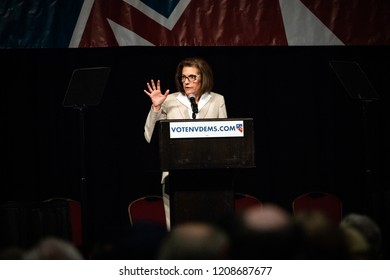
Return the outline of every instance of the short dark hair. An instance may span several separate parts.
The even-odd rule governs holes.
[[[190,58],[186,58],[179,62],[179,63],[176,70],[176,76],[175,81],[177,89],[179,92],[184,93],[184,90],[183,85],[180,79],[178,78],[182,75],[182,71],[183,67],[194,67],[198,68],[199,72],[199,75],[201,75],[201,82],[202,82],[200,90],[201,90],[202,94],[206,92],[210,92],[214,84],[212,70],[209,64],[203,58],[197,57],[188,57]]]

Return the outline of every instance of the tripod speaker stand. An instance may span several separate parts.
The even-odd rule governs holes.
[[[87,184],[86,175],[85,144],[85,112],[88,106],[97,105],[101,102],[102,97],[108,78],[110,71],[110,67],[97,67],[93,68],[80,68],[73,71],[63,102],[63,107],[71,107],[79,112],[80,139],[80,189],[82,210],[83,236],[88,236],[88,231],[86,225],[87,221],[86,217],[87,209],[86,182]],[[89,245],[83,240],[84,247]]]
[[[358,63],[354,61],[331,61],[329,64],[351,99],[360,101],[362,106],[364,136],[365,154],[364,163],[365,191],[368,192],[374,190],[373,178],[374,174],[371,149],[369,133],[369,125],[368,110],[369,104],[380,99],[379,95]]]

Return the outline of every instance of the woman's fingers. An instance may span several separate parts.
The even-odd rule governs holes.
[[[150,92],[152,92],[153,91],[151,86],[148,82],[147,85],[147,86]]]
[[[154,80],[152,79],[151,81],[153,91],[154,90],[156,90],[156,86]]]
[[[153,91],[158,90],[160,91],[161,89],[160,84],[160,80],[157,80],[156,84],[153,79],[149,82],[147,82],[147,87],[149,91],[145,90],[144,91],[145,93],[149,95],[152,94]]]

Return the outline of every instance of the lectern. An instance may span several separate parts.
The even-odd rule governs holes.
[[[222,223],[231,218],[234,213],[234,178],[237,170],[243,168],[255,168],[255,162],[253,118],[227,118],[225,119],[166,120],[158,121],[155,128],[158,134],[158,146],[159,164],[162,171],[170,171],[166,182],[170,194],[171,222],[172,226],[185,221],[204,221],[216,223]]]

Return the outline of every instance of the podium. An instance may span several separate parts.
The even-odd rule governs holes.
[[[161,120],[156,123],[155,131],[158,135],[158,146],[159,164],[162,171],[169,171],[169,175],[166,180],[166,187],[170,196],[171,225],[189,221],[203,221],[217,223],[223,223],[230,220],[234,213],[234,190],[235,184],[234,179],[237,170],[244,168],[255,168],[254,138],[253,119],[249,118],[227,118],[223,119],[168,120]]]

